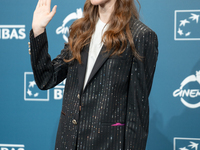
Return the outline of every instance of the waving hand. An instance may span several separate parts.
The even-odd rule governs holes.
[[[38,0],[38,2],[36,8],[34,12],[32,24],[32,28],[34,33],[34,37],[38,36],[39,34],[43,33],[48,23],[50,22],[54,15],[55,15],[57,6],[55,5],[52,10],[52,11],[50,10],[51,6],[51,0]]]

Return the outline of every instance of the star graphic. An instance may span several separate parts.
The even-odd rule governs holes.
[[[191,23],[186,19],[182,20],[179,21],[181,22],[179,26],[185,26],[187,22],[188,23]]]
[[[193,22],[195,19],[197,24],[200,16],[200,15],[198,15],[191,13],[192,16],[188,18],[191,19],[192,19]]]
[[[29,88],[32,87],[33,89],[34,85],[36,85],[35,81],[31,81],[30,83],[29,81]]]
[[[178,31],[177,31],[180,36],[181,36],[185,33],[182,32],[184,31],[179,28]]]
[[[34,96],[34,97],[38,97],[39,93],[35,93]]]
[[[198,148],[199,143],[195,143],[190,141],[191,145],[189,145],[187,146],[193,148],[191,149],[195,148],[195,150],[199,149]]]
[[[30,96],[32,96],[32,92],[28,89],[27,94]]]
[[[185,147],[181,148],[178,149],[182,150],[190,150]]]
[[[186,37],[190,35],[192,33],[190,32],[189,32],[185,34]]]

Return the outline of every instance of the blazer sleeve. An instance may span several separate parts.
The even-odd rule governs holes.
[[[66,78],[68,65],[62,60],[68,58],[68,52],[67,54],[68,48],[67,44],[62,51],[60,55],[58,55],[55,59],[51,61],[51,58],[49,54],[48,53],[48,44],[46,31],[35,38],[34,37],[33,31],[31,29],[30,34],[30,48],[31,63],[34,76],[35,80],[36,83],[39,88],[39,89],[44,90],[50,89],[58,84],[63,80]]]
[[[152,84],[155,69],[157,60],[158,52],[158,45],[157,36],[151,29],[145,31],[137,34],[135,41],[135,46],[138,53],[143,57],[141,61],[133,57],[132,64],[131,72],[128,95],[127,110],[126,122],[125,129],[125,150],[145,150],[148,133],[149,121],[149,104],[148,99],[150,92]]]

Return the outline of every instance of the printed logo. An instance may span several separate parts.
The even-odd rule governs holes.
[[[194,108],[192,109],[200,107],[200,104],[199,99],[196,98],[200,96],[200,70],[198,71],[196,71],[196,75],[191,75],[185,78],[180,85],[180,88],[174,91],[173,94],[174,97],[180,97],[181,102],[187,107],[190,108]],[[185,85],[190,85],[191,88],[191,86],[194,88],[192,89]],[[187,101],[184,99],[189,98],[189,100]]]
[[[26,38],[25,29],[25,25],[0,25],[0,39],[6,40],[13,39],[17,39],[22,40]]]
[[[63,24],[59,27],[56,29],[56,34],[59,34],[57,35],[61,34],[63,35],[63,39],[68,43],[68,38],[67,36],[69,32],[69,22],[72,20],[74,20],[82,18],[83,14],[83,12],[81,8],[77,9],[77,12],[74,12],[70,14],[63,20]]]
[[[175,137],[174,140],[174,150],[199,150],[199,148],[200,138],[181,138]]]
[[[200,25],[200,20],[199,22],[200,14],[200,10],[175,10],[174,31],[174,39],[177,40],[200,40],[200,29],[199,31]]]
[[[25,72],[24,75],[24,100],[27,101],[49,101],[49,90],[43,91],[38,88],[35,82],[34,77],[32,72]]]
[[[61,100],[63,98],[65,83],[66,83],[66,79],[63,81],[54,88],[54,100]]]
[[[14,144],[0,144],[0,150],[25,150],[25,146],[24,145]]]

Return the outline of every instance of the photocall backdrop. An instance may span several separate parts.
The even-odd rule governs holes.
[[[147,0],[140,0],[141,6],[140,15],[143,22],[157,33],[159,41],[159,56],[151,94],[149,99],[150,105],[150,121],[149,136],[146,150],[200,150],[200,121],[199,117],[200,111],[200,0]],[[35,84],[31,68],[29,52],[28,53],[29,32],[31,29],[32,16],[38,0],[26,1],[28,0],[0,0],[0,7],[0,76],[0,150],[53,150],[54,146],[61,108],[62,102],[62,96],[65,82],[63,82],[51,90],[45,91],[40,91]],[[49,43],[49,52],[52,58],[56,57],[64,47],[64,43],[67,42],[67,36],[69,27],[74,20],[81,17],[84,3],[84,0],[52,0],[52,6],[56,4],[58,6],[56,15],[47,27],[47,31]]]

